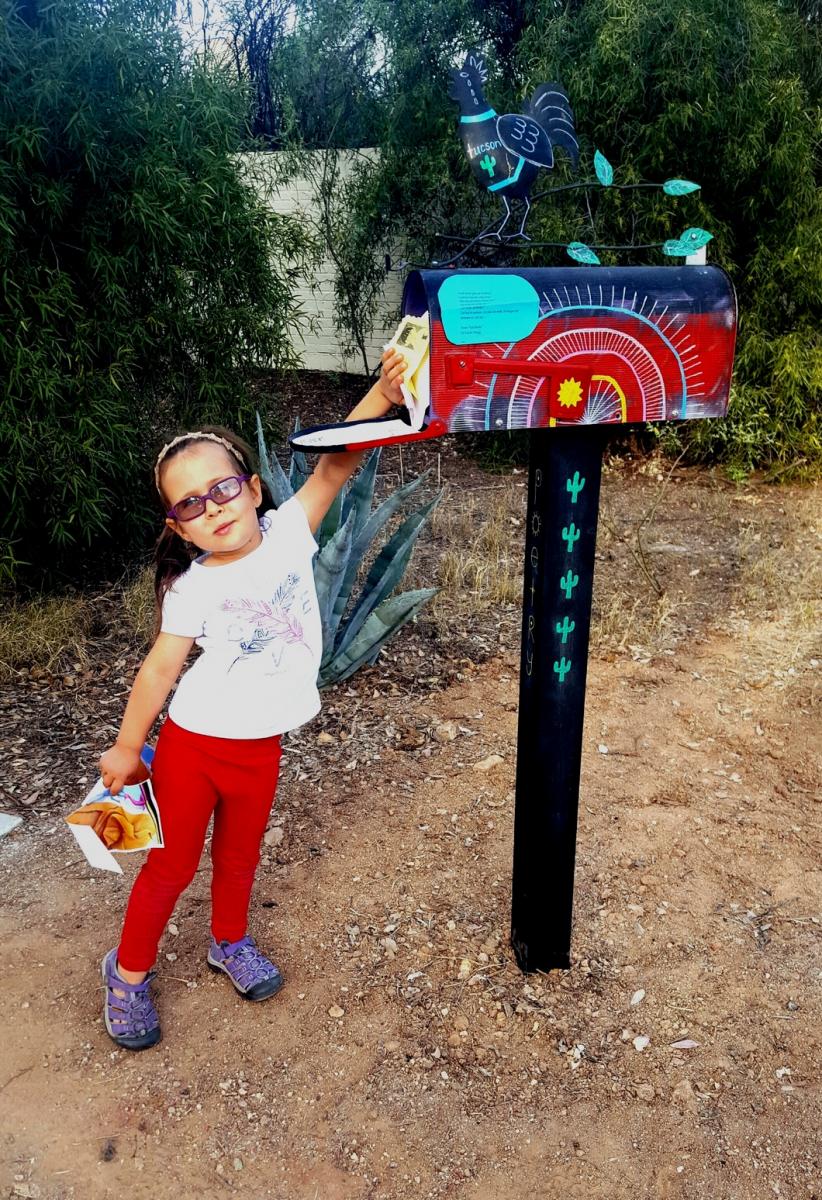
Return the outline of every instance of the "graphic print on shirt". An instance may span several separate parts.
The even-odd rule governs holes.
[[[301,577],[291,572],[275,592],[270,601],[242,599],[224,601],[221,607],[223,611],[234,615],[239,620],[229,633],[230,640],[238,642],[241,652],[230,665],[229,672],[240,662],[269,649],[275,668],[279,669],[286,647],[290,645],[301,645],[309,649],[302,624],[293,611],[297,597],[297,590]],[[306,592],[302,594],[303,612],[311,605],[306,605]]]

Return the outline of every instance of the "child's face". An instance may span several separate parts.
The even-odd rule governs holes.
[[[262,499],[259,477],[255,474],[242,487],[237,498],[217,505],[209,496],[204,514],[183,522],[168,517],[165,523],[183,538],[211,556],[214,561],[225,562],[244,557],[259,545],[262,539],[256,509]],[[244,473],[222,445],[204,441],[182,451],[162,467],[160,481],[164,498],[169,509],[191,496],[205,496],[215,484],[229,477]]]

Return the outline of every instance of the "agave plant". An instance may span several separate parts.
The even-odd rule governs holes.
[[[354,480],[341,490],[318,530],[317,541],[320,549],[315,561],[314,573],[322,623],[323,651],[318,683],[321,688],[348,678],[364,664],[374,664],[384,644],[436,594],[437,588],[412,590],[393,595],[410,560],[414,545],[442,493],[409,515],[382,548],[370,568],[357,599],[351,598],[359,567],[379,532],[425,479],[428,472],[402,486],[372,512],[373,496],[380,451],[376,448]],[[293,451],[288,475],[265,444],[260,417],[257,413],[258,447],[262,478],[269,487],[274,503],[278,506],[295,494],[310,473],[303,453]]]

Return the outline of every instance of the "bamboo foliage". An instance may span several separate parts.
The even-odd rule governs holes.
[[[193,421],[253,422],[246,385],[256,365],[287,366],[295,361],[290,334],[300,317],[292,275],[312,252],[297,221],[276,216],[244,178],[235,153],[244,129],[245,93],[216,65],[185,57],[174,18],[174,5],[164,0],[61,0],[57,2],[0,0],[0,568],[6,579],[108,570],[116,557],[146,544],[154,525],[148,465],[163,435]]]

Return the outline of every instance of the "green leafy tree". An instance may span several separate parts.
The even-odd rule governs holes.
[[[371,145],[378,117],[379,89],[379,50],[375,28],[359,0],[228,0],[218,35],[228,43],[238,78],[250,88],[249,134],[271,149],[280,149],[296,141],[312,148],[331,146],[347,147]]]
[[[0,421],[0,562],[6,580],[109,571],[125,548],[143,545],[157,518],[150,514],[149,464],[156,445],[171,428],[193,421],[224,420],[250,429],[254,414],[246,386],[259,363],[281,368],[294,362],[290,333],[300,313],[292,295],[293,278],[311,247],[298,223],[273,214],[235,154],[245,127],[246,95],[214,61],[184,56],[171,4],[158,0],[18,0],[0,0],[0,373],[3,381]]]

